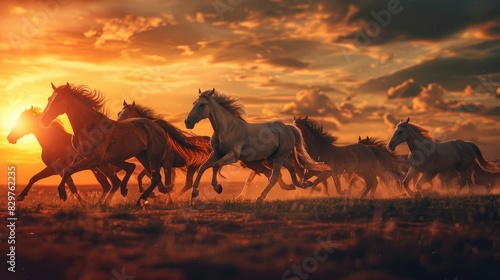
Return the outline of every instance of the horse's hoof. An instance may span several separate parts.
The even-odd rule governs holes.
[[[289,191],[291,190],[295,190],[296,188],[293,184],[290,184],[282,186],[282,189]]]
[[[263,197],[259,197],[258,199],[257,197],[256,203],[258,204],[262,204],[264,202],[264,198]]]
[[[126,189],[121,189],[121,195],[124,197],[126,197],[128,193],[128,189],[124,188]]]
[[[24,195],[17,195],[19,196],[15,199],[18,201],[24,201],[25,197]]]
[[[302,183],[302,187],[304,188],[308,188],[312,186],[313,184],[313,183],[309,181],[306,181]]]
[[[67,199],[67,194],[65,190],[59,190],[59,196],[61,200],[66,201]]]
[[[192,193],[191,198],[195,198],[199,196],[199,190],[195,189],[193,189]]]
[[[173,189],[174,188],[170,185],[168,186],[158,187],[159,192],[164,193],[162,194],[166,194],[172,191]]]
[[[216,184],[218,185],[213,186],[214,190],[219,194],[221,194],[223,189],[222,190],[222,186],[220,184]]]

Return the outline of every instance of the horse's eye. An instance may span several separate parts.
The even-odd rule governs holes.
[[[396,134],[402,134],[402,131],[400,131]]]
[[[199,105],[200,108],[204,108],[206,104],[203,103]]]

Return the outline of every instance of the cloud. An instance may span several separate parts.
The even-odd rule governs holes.
[[[272,58],[274,59],[269,59],[264,62],[277,66],[283,66],[281,67],[300,69],[306,68],[311,64],[303,62],[293,58]]]
[[[388,98],[403,98],[419,96],[417,95],[422,91],[422,87],[415,84],[415,82],[413,79],[409,79],[399,85],[392,87],[388,88],[387,94]]]
[[[295,100],[292,101],[284,105],[282,113],[287,114],[299,115],[322,116],[332,116],[342,123],[349,121],[353,116],[361,114],[361,110],[351,103],[344,102],[338,105],[333,102],[324,92],[316,88],[312,88],[299,91],[296,95]]]
[[[165,21],[159,17],[145,17],[132,15],[128,15],[123,18],[115,18],[104,20],[97,20],[100,28],[95,27],[85,32],[84,36],[88,38],[96,37],[94,44],[95,48],[100,48],[104,46],[107,41],[114,41],[129,42],[134,35],[157,27],[166,25]]]
[[[398,125],[399,121],[391,114],[389,113],[385,113],[383,117],[384,123],[388,125],[390,128],[394,128]]]

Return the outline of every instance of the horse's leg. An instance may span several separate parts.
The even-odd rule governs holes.
[[[248,188],[251,184],[255,177],[257,173],[253,170],[251,170],[248,176],[240,193],[234,198],[237,199],[242,199],[246,198],[248,192]]]
[[[93,173],[97,180],[100,184],[102,188],[102,193],[99,199],[98,198],[98,203],[102,203],[102,202],[106,197],[106,196],[112,188],[107,179],[107,176],[101,171],[97,168],[93,168],[92,170],[91,168],[92,174]],[[108,173],[109,176],[113,176],[111,175]]]
[[[173,169],[174,169],[172,166],[164,165],[163,168],[165,176],[164,183],[164,185],[158,185],[158,191],[164,194],[168,193],[173,190],[172,185],[172,173],[174,172]]]
[[[142,181],[144,177],[145,176],[149,173],[144,169],[138,174],[137,178],[139,190],[140,193],[144,192],[144,187],[143,189]]]
[[[186,175],[186,179],[184,187],[181,189],[180,194],[182,194],[188,190],[192,188],[193,184],[193,179],[197,169],[199,169],[195,166],[188,166],[187,168]]]
[[[231,152],[224,155],[224,156],[214,163],[213,167],[213,171],[212,182],[211,184],[214,189],[218,194],[222,193],[222,187],[221,185],[217,183],[217,173],[218,171],[222,166],[230,164],[235,163],[238,161],[239,156],[236,152]]]
[[[283,166],[284,167],[287,169],[290,175],[292,182],[293,183],[285,186],[287,186],[286,190],[294,190],[296,186],[301,187],[302,185],[297,177],[296,167],[295,166],[293,161],[288,158],[284,161]],[[280,181],[279,179],[280,185],[283,189],[283,184],[282,186]]]
[[[143,192],[136,203],[136,206],[141,206],[141,200],[147,201],[147,199],[156,186],[158,185],[161,180],[160,168],[158,167],[157,169],[152,172],[151,183],[149,187]]]
[[[427,171],[423,173],[423,174],[418,181],[416,185],[416,189],[420,192],[422,189],[422,185],[427,182],[433,179],[437,174],[438,173],[429,172]]]
[[[79,203],[83,205],[85,201],[82,198],[79,194],[73,181],[71,177],[69,177],[66,183],[71,192],[75,195]]]
[[[213,167],[214,163],[218,161],[220,157],[216,152],[212,152],[209,156],[207,160],[202,164],[198,170],[198,171],[197,175],[193,184],[192,197],[193,198],[197,197],[199,195],[199,191],[198,188],[201,178],[203,174],[208,168]]]
[[[369,192],[374,190],[372,189],[376,189],[378,182],[376,175],[371,172],[366,173],[368,174],[357,174],[360,176],[364,179],[365,183],[365,187],[364,190],[361,195],[360,198],[365,198],[368,193]]]
[[[31,178],[26,186],[22,191],[17,197],[18,202],[19,201],[23,201],[25,197],[28,193],[33,185],[35,183],[40,180],[57,174],[54,169],[54,168],[47,166]]]
[[[65,189],[65,185],[68,179],[71,175],[80,171],[93,168],[97,166],[96,160],[91,157],[87,157],[89,158],[84,158],[77,162],[74,162],[69,166],[65,168],[62,174],[62,179],[58,187],[58,190],[60,198],[64,201],[66,201],[67,197],[67,195]]]
[[[287,155],[281,155],[281,157],[279,156],[276,157],[273,162],[273,167],[271,175],[269,178],[269,180],[268,184],[261,194],[257,200],[257,203],[262,203],[265,198],[271,189],[276,183],[278,180],[280,172],[280,170],[285,160]]]
[[[278,183],[281,189],[291,191],[289,190],[294,190],[296,189],[294,185],[293,184],[289,184],[291,185],[285,183],[282,177],[282,173],[280,172],[278,179]]]
[[[415,176],[419,173],[414,167],[410,167],[410,168],[407,173],[403,182],[403,186],[408,193],[409,195],[414,196],[415,194],[415,192],[410,189],[408,185],[409,185],[409,182],[413,180]]]
[[[337,194],[341,195],[345,195],[347,192],[347,190],[344,190],[344,192],[341,188],[340,176],[337,174],[335,174],[331,176],[334,182],[335,187]],[[350,174],[349,176],[351,176]]]
[[[126,172],[126,173],[121,182],[119,188],[120,186],[121,193],[123,197],[126,197],[128,193],[127,184],[136,167],[136,165],[132,163],[124,161],[120,161],[122,162],[117,162],[113,163],[113,165],[120,168]],[[107,166],[103,168],[108,168]]]
[[[111,180],[111,185],[113,186],[108,191],[105,195],[103,191],[103,197],[100,197],[104,199],[99,199],[98,203],[104,203],[106,204],[110,202],[114,194],[122,184],[122,182],[117,176],[112,169],[116,169],[111,165],[105,165],[100,167],[99,166],[99,170],[107,177]],[[127,173],[129,172],[124,169]],[[135,164],[134,167],[135,169]]]

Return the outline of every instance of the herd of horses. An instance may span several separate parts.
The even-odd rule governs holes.
[[[357,143],[345,146],[335,145],[337,138],[324,129],[318,122],[306,117],[294,118],[293,124],[285,124],[279,121],[260,123],[250,123],[246,121],[244,107],[237,99],[214,89],[198,92],[198,96],[185,120],[185,128],[190,129],[204,119],[208,119],[214,131],[211,137],[197,136],[177,128],[152,109],[138,104],[124,102],[116,121],[109,118],[104,108],[105,102],[104,95],[85,86],[66,83],[57,87],[52,84],[53,91],[44,110],[34,107],[23,111],[8,136],[9,143],[15,144],[23,135],[34,134],[42,148],[42,160],[47,167],[32,177],[17,199],[23,200],[35,182],[53,175],[62,176],[58,189],[60,199],[67,200],[65,184],[78,200],[82,200],[70,175],[83,170],[91,170],[102,187],[103,191],[98,203],[108,203],[119,188],[123,196],[127,195],[127,184],[136,167],[135,163],[126,160],[134,158],[145,168],[138,177],[141,195],[136,204],[140,206],[152,193],[155,188],[171,197],[174,169],[180,168],[186,172],[186,180],[180,194],[190,190],[192,199],[199,195],[198,185],[206,169],[212,168],[211,184],[215,192],[222,193],[222,187],[218,182],[218,176],[223,166],[240,162],[243,166],[252,170],[239,197],[245,197],[249,185],[257,174],[262,174],[270,179],[256,202],[262,202],[276,182],[286,191],[298,188],[316,190],[321,182],[328,194],[328,178],[333,179],[337,193],[342,195],[349,191],[341,188],[341,176],[351,182],[362,181],[365,187],[360,196],[374,195],[379,182],[394,191],[406,190],[409,195],[419,195],[424,184],[431,181],[438,173],[444,183],[457,178],[458,184],[457,195],[467,183],[470,193],[473,185],[483,185],[490,189],[500,175],[500,169],[495,162],[486,160],[475,143],[460,140],[436,141],[430,136],[429,131],[407,120],[399,122],[388,145],[373,138],[359,138]],[[395,148],[403,142],[407,142],[410,152],[409,156],[401,156],[394,153]],[[74,134],[67,133],[57,117],[63,114],[67,115]],[[290,173],[292,184],[286,184],[281,177],[282,166]],[[150,185],[143,190],[142,179],[145,175],[151,178]],[[117,173],[122,170],[126,173],[122,179],[118,178]],[[410,182],[415,182],[415,190],[410,189]],[[161,180],[161,168],[164,173],[164,181]]]

